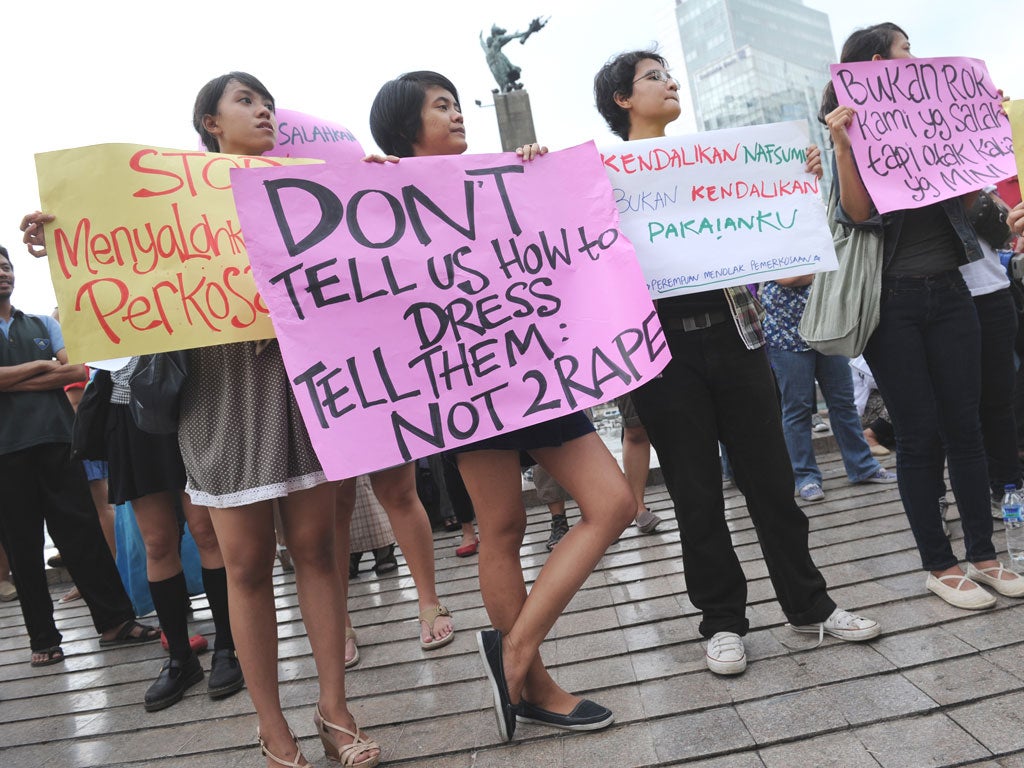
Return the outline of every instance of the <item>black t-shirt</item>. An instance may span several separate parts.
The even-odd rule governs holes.
[[[903,221],[893,258],[885,274],[892,276],[903,275],[931,275],[955,269],[962,263],[963,246],[946,213],[938,203],[921,208],[905,210],[903,214]]]

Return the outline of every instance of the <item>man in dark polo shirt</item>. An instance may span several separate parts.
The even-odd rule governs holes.
[[[672,357],[662,374],[631,393],[636,410],[656,450],[678,520],[689,600],[702,612],[700,632],[708,641],[705,661],[716,674],[740,674],[747,665],[742,637],[750,629],[746,614],[746,583],[725,516],[718,443],[726,445],[737,487],[744,494],[777,598],[793,630],[849,640],[866,640],[879,635],[879,623],[839,609],[827,593],[825,580],[808,553],[808,520],[793,499],[794,480],[783,435],[774,382],[764,347],[760,306],[745,286],[703,292],[657,300],[658,313]],[[680,115],[677,81],[669,74],[665,60],[654,51],[636,51],[615,56],[595,77],[596,105],[613,132],[625,140],[664,137],[666,126]],[[821,172],[817,152],[809,153],[808,170]]]
[[[6,249],[0,246],[0,538],[9,556],[32,651],[31,664],[39,667],[64,661],[43,564],[43,521],[89,608],[103,647],[158,640],[159,630],[138,623],[101,530],[81,463],[70,460],[69,447],[73,413],[63,389],[64,385],[88,378],[84,366],[69,365],[59,325],[51,317],[30,315],[14,308],[10,302],[14,286],[14,269]]]

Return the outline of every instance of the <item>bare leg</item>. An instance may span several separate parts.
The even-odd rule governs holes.
[[[354,636],[350,638],[348,630],[352,628],[351,618],[347,609],[347,599],[349,579],[348,558],[350,550],[350,528],[354,509],[356,493],[356,479],[352,478],[345,481],[335,488],[335,545],[344,592],[346,596],[345,611],[345,624],[346,628],[344,657],[346,662],[350,662],[356,655],[356,644]]]
[[[624,472],[637,504],[636,517],[647,509],[644,500],[644,496],[649,472],[651,452],[651,445],[644,426],[625,427],[623,431],[623,441],[622,445]]]
[[[248,691],[258,716],[260,732],[269,750],[280,758],[294,760],[295,750],[281,707],[278,688],[277,622],[272,582],[272,574],[275,540],[272,508],[269,501],[240,507],[209,510],[223,556],[227,573],[230,617],[235,637],[236,652],[243,671]]]
[[[476,531],[473,522],[461,523],[461,532],[462,536],[461,540],[460,547],[470,546],[476,542]]]
[[[325,720],[355,732],[356,724],[347,706],[345,692],[345,619],[347,599],[344,579],[335,547],[337,527],[333,484],[323,484],[314,488],[293,494],[281,500],[281,517],[294,561],[299,603],[318,674],[320,688],[319,707]],[[351,744],[351,737],[335,734],[331,736],[338,745]],[[370,759],[376,752],[365,753],[364,761]]]
[[[104,536],[112,555],[116,557],[116,542],[115,525],[116,513],[114,507],[108,500],[108,488],[106,478],[89,481],[90,493],[97,511],[100,524]]]
[[[427,514],[417,495],[415,485],[415,465],[410,463],[373,474],[370,478],[373,490],[388,515],[398,543],[405,557],[418,593],[419,612],[432,608],[440,603],[436,590],[433,537]],[[420,622],[421,640],[425,642],[438,641],[448,636],[454,629],[451,619],[440,615],[433,624],[433,635],[424,623]]]
[[[177,575],[183,570],[178,551],[179,531],[174,509],[173,496],[168,492],[160,492],[132,500],[132,506],[146,550],[147,568],[147,579],[152,582],[163,581]]]
[[[181,492],[181,501],[186,520],[193,538],[196,543],[200,558],[200,563],[203,568],[212,570],[224,567],[224,561],[212,522],[209,509],[204,506],[193,505],[187,494]]]
[[[545,670],[539,655],[539,646],[567,604],[592,571],[608,546],[614,542],[634,517],[635,500],[612,455],[593,432],[561,446],[532,451],[533,455],[580,504],[581,518],[549,556],[527,598],[518,552],[525,528],[525,513],[521,502],[518,459],[513,451],[479,451],[460,455],[460,467],[478,515],[483,550],[480,565],[481,590],[491,623],[504,634],[506,680],[513,703],[522,695],[532,703],[552,711],[568,713],[578,700],[558,687]]]
[[[5,550],[1,544],[0,547],[0,580],[12,581],[12,576],[9,561]]]

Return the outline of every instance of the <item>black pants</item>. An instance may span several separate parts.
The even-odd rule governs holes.
[[[731,320],[701,330],[666,332],[672,358],[662,375],[631,393],[641,420],[658,455],[679,525],[688,598],[703,614],[699,632],[707,638],[722,630],[744,635],[750,626],[745,614],[747,593],[745,576],[733,547],[724,509],[718,440],[726,446],[737,486],[744,495],[774,589],[788,621],[797,625],[824,621],[836,607],[827,593],[825,581],[808,552],[808,520],[793,498],[793,476],[785,444],[773,378],[764,349],[747,350]]]
[[[1020,485],[1021,471],[1017,452],[1016,425],[1013,407],[1015,379],[1014,343],[1017,332],[1017,313],[1009,288],[973,298],[981,330],[981,378],[980,411],[981,426],[987,461],[990,486],[993,496],[1000,498],[1006,484]]]
[[[457,453],[447,451],[441,454],[446,489],[454,515],[460,524],[472,523],[475,518],[474,508],[457,465]]]
[[[981,384],[980,335],[977,312],[960,272],[956,269],[928,276],[883,276],[880,322],[863,351],[893,422],[897,441],[897,472],[901,499],[921,557],[923,571],[942,571],[959,561],[942,529],[937,490],[943,487],[943,447],[962,526],[967,559],[974,563],[995,559],[987,464],[980,426],[979,405]]]
[[[103,535],[81,463],[70,461],[68,444],[45,444],[0,456],[0,538],[9,557],[32,650],[37,651],[59,645],[62,638],[53,619],[53,605],[45,575],[43,523],[60,551],[65,565],[89,608],[96,630],[101,633],[134,618],[135,614]]]

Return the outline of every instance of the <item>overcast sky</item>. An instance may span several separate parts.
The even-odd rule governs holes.
[[[613,53],[658,44],[675,72],[686,81],[672,0],[477,0],[455,4],[405,0],[307,0],[301,3],[180,0],[165,3],[113,0],[50,0],[41,14],[39,4],[25,0],[1,0],[0,89],[5,103],[0,138],[9,151],[0,192],[0,240],[17,260],[16,305],[28,311],[49,312],[55,304],[46,265],[25,254],[17,227],[22,214],[38,206],[33,153],[106,142],[124,142],[193,149],[197,140],[190,123],[195,92],[209,79],[229,70],[247,70],[264,81],[280,105],[347,124],[368,151],[374,148],[366,118],[379,85],[406,70],[435,69],[449,76],[460,90],[471,152],[501,151],[492,107],[476,108],[474,99],[489,105],[493,82],[477,37],[495,22],[511,30],[524,29],[534,16],[550,16],[550,25],[523,45],[509,43],[504,52],[522,69],[540,140],[554,150],[592,139],[604,142],[612,138],[593,106],[592,77]],[[1019,21],[1019,0],[992,0],[969,7],[950,0],[805,0],[805,5],[829,13],[837,52],[852,29],[891,20],[908,30],[916,56],[970,56],[985,59],[995,81],[1008,95],[1024,97],[1023,56],[1004,32]],[[674,124],[677,134],[693,131],[692,111],[684,99],[684,116]]]

